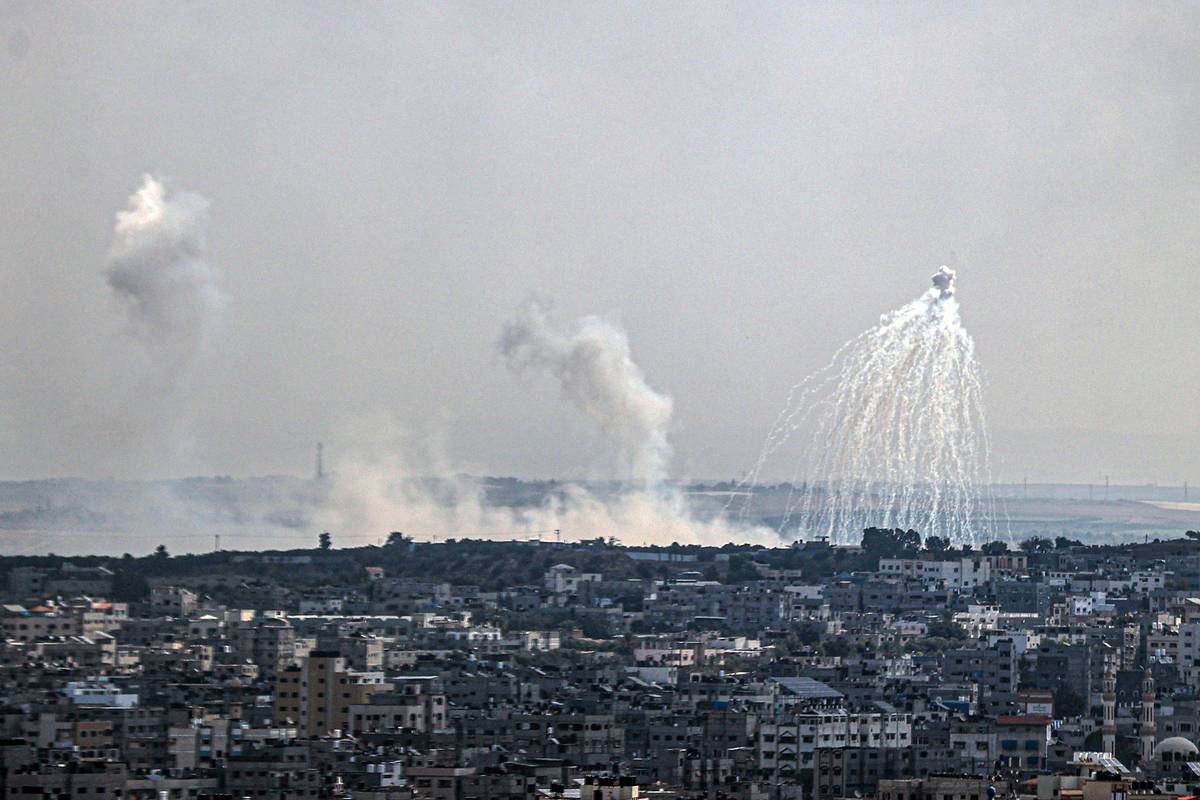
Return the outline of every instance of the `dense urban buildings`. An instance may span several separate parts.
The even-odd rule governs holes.
[[[871,530],[859,547],[828,545],[626,548],[604,539],[576,543],[467,540],[420,544],[397,532],[383,546],[134,558],[0,558],[4,576],[0,785],[5,798],[361,798],[367,800],[630,800],[648,798],[975,800],[999,796],[1044,800],[1190,797],[1200,789],[1200,549],[1196,537],[1105,547],[1041,538],[972,550],[895,531]]]

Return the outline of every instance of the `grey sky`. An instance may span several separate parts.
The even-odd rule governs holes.
[[[939,263],[957,266],[964,320],[979,345],[1001,479],[1200,482],[1200,3],[608,4],[68,3],[0,3],[0,265],[4,279],[0,302],[0,478],[308,471],[318,437],[335,453],[343,425],[383,409],[418,436],[438,439],[455,466],[501,474],[574,477],[606,469],[596,441],[547,380],[513,378],[494,351],[501,324],[531,293],[554,299],[560,319],[599,313],[622,323],[650,385],[674,396],[676,475],[729,478],[749,466],[790,385],[826,361],[839,344],[922,291]],[[137,381],[137,352],[102,276],[114,218],[148,171],[211,200],[210,248],[229,306],[186,409],[155,407]],[[186,457],[159,442],[142,416],[193,415]]]

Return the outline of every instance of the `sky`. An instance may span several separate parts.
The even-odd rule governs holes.
[[[561,322],[596,314],[622,327],[649,386],[674,400],[672,476],[727,480],[749,468],[791,385],[826,363],[840,344],[923,291],[940,263],[955,266],[964,322],[977,341],[998,480],[1200,483],[1200,5],[1193,3],[435,3],[48,3],[0,2],[0,353],[0,479],[310,473],[316,440],[334,457],[361,420],[383,414],[455,470],[529,477],[599,477],[613,472],[600,440],[546,377],[513,375],[495,348],[503,323],[532,296],[549,303]],[[208,202],[207,254],[223,297],[221,320],[183,380],[163,392],[124,307],[107,282],[115,218],[147,174]]]

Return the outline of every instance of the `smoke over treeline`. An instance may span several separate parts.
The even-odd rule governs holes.
[[[217,480],[115,483],[68,482],[6,506],[0,501],[0,529],[59,530],[80,529],[178,532],[212,526],[235,536],[252,533],[258,546],[274,531],[290,547],[296,533],[330,528],[345,543],[372,542],[397,529],[422,538],[537,535],[560,529],[567,538],[615,538],[630,542],[704,541],[714,543],[762,536],[751,526],[729,527],[712,512],[700,519],[670,480],[672,397],[651,387],[633,356],[626,332],[611,321],[588,315],[565,327],[552,323],[546,305],[530,301],[502,326],[495,348],[510,371],[534,380],[540,372],[558,384],[565,406],[598,430],[625,480],[618,485],[561,484],[514,499],[465,471],[422,433],[412,434],[394,420],[391,409],[353,419],[331,452],[331,473],[325,480],[275,479],[227,483]],[[113,373],[128,384],[118,388],[122,446],[144,452],[181,450],[189,444],[190,422],[204,395],[218,395],[206,358],[218,359],[237,342],[216,341],[227,299],[208,253],[209,201],[195,193],[173,190],[162,180],[147,174],[116,219],[103,277],[120,306],[142,367]]]

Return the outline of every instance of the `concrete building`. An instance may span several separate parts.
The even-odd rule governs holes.
[[[303,736],[319,736],[350,729],[352,707],[365,705],[372,694],[390,689],[391,685],[384,682],[381,673],[358,673],[347,670],[344,659],[337,653],[325,651],[313,651],[300,665],[284,669],[277,676],[275,682],[274,719],[277,724],[295,724]]]
[[[283,670],[297,663],[296,635],[293,626],[285,619],[267,617],[235,625],[230,630],[230,642],[238,656],[256,665],[265,680],[271,681]]]

